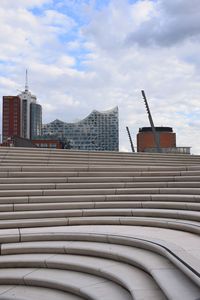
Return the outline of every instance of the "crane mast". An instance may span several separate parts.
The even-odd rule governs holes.
[[[129,138],[131,146],[132,152],[136,152],[135,151],[133,143],[130,132],[128,126],[126,126],[126,128]]]

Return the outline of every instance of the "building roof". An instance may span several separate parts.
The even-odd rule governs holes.
[[[167,127],[161,126],[159,127],[157,126],[155,127],[156,131],[161,132],[173,132],[173,128],[171,127]],[[141,127],[143,128],[139,128],[139,132],[147,132],[152,131],[152,128],[150,127]]]
[[[79,124],[85,121],[90,117],[93,115],[99,114],[102,115],[108,115],[112,113],[118,113],[118,108],[117,106],[109,110],[103,111],[94,110],[87,116],[81,120],[80,120],[76,122],[65,122],[58,119],[56,119],[53,121],[49,123],[48,124],[64,124],[62,125],[67,124]],[[47,124],[43,124],[46,125],[47,125]]]

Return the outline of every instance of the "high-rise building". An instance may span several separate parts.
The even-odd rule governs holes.
[[[2,115],[3,113],[2,122],[2,142],[6,141],[9,137],[16,135],[16,136],[20,136],[21,132],[21,101],[19,97],[17,96],[3,96],[3,104]]]
[[[31,105],[32,103],[36,104],[36,96],[32,94],[31,93],[28,88],[28,82],[27,69],[26,71],[26,77],[25,90],[18,95],[20,97],[21,101],[21,117],[22,115],[21,122],[21,137],[25,138],[30,139],[31,135],[31,121],[30,119],[32,114],[32,120],[33,118],[33,114],[31,111]],[[34,111],[36,111],[35,108]],[[35,117],[34,118],[35,120]],[[35,122],[34,123],[35,125]],[[34,132],[34,129],[33,130]],[[41,135],[41,132],[40,133]]]
[[[54,135],[59,136],[61,140],[68,141],[71,149],[87,150],[110,151],[118,151],[119,147],[119,140],[118,117],[118,106],[112,109],[107,111],[101,112],[95,110],[88,116],[82,120],[78,122],[74,123],[69,123],[63,122],[59,120],[55,120],[48,124],[44,124],[42,129],[43,135]]]
[[[30,125],[31,107],[31,103],[36,103],[36,97],[33,95],[27,90],[26,90],[17,96],[21,99],[21,117],[22,115],[21,122],[21,137],[25,138],[30,139]]]
[[[30,138],[32,139],[34,137],[40,136],[42,131],[42,108],[40,104],[34,103],[32,102],[30,105]]]
[[[36,103],[36,96],[32,94],[28,89],[28,85],[27,70],[26,73],[26,79],[25,90],[16,96],[3,96],[3,111],[2,109],[3,115],[3,143],[10,137],[15,135],[16,136],[24,138],[29,139],[33,136],[41,135],[42,123],[42,110],[41,105]]]

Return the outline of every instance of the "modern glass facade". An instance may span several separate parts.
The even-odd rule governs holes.
[[[54,135],[58,136],[61,140],[65,140],[69,141],[71,149],[84,150],[110,151],[118,151],[119,147],[118,110],[118,106],[112,109],[104,112],[100,112],[95,110],[88,116],[84,119],[78,122],[74,123],[68,123],[56,120],[48,124],[44,124],[42,130],[42,135]]]
[[[37,136],[40,136],[42,131],[42,109],[41,105],[35,103],[31,103],[30,106],[30,138]]]
[[[26,89],[20,94],[18,96],[21,100],[21,137],[25,138],[30,139],[31,135],[31,134],[30,125],[31,127],[30,120],[31,114],[30,107],[31,103],[35,103],[36,105],[36,96],[32,94]]]
[[[29,138],[27,129],[29,122],[29,114],[27,113],[28,107],[28,105],[27,100],[22,100],[22,117],[23,115],[22,120],[22,137],[27,138]]]

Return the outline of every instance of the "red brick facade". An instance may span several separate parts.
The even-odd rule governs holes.
[[[55,140],[39,139],[38,140],[34,139],[33,141],[32,139],[32,144],[40,148],[51,148],[62,149],[62,144],[59,140]]]
[[[155,148],[156,146],[153,133],[151,132],[153,131],[140,131],[137,135],[137,151],[139,152],[143,152],[148,148]],[[165,131],[157,131],[160,139],[160,147],[163,148],[171,148],[176,147],[176,133]]]
[[[12,136],[20,136],[21,128],[21,115],[20,98],[17,96],[4,96],[3,99],[3,125],[2,123],[3,142],[7,140],[7,138],[11,137]]]

